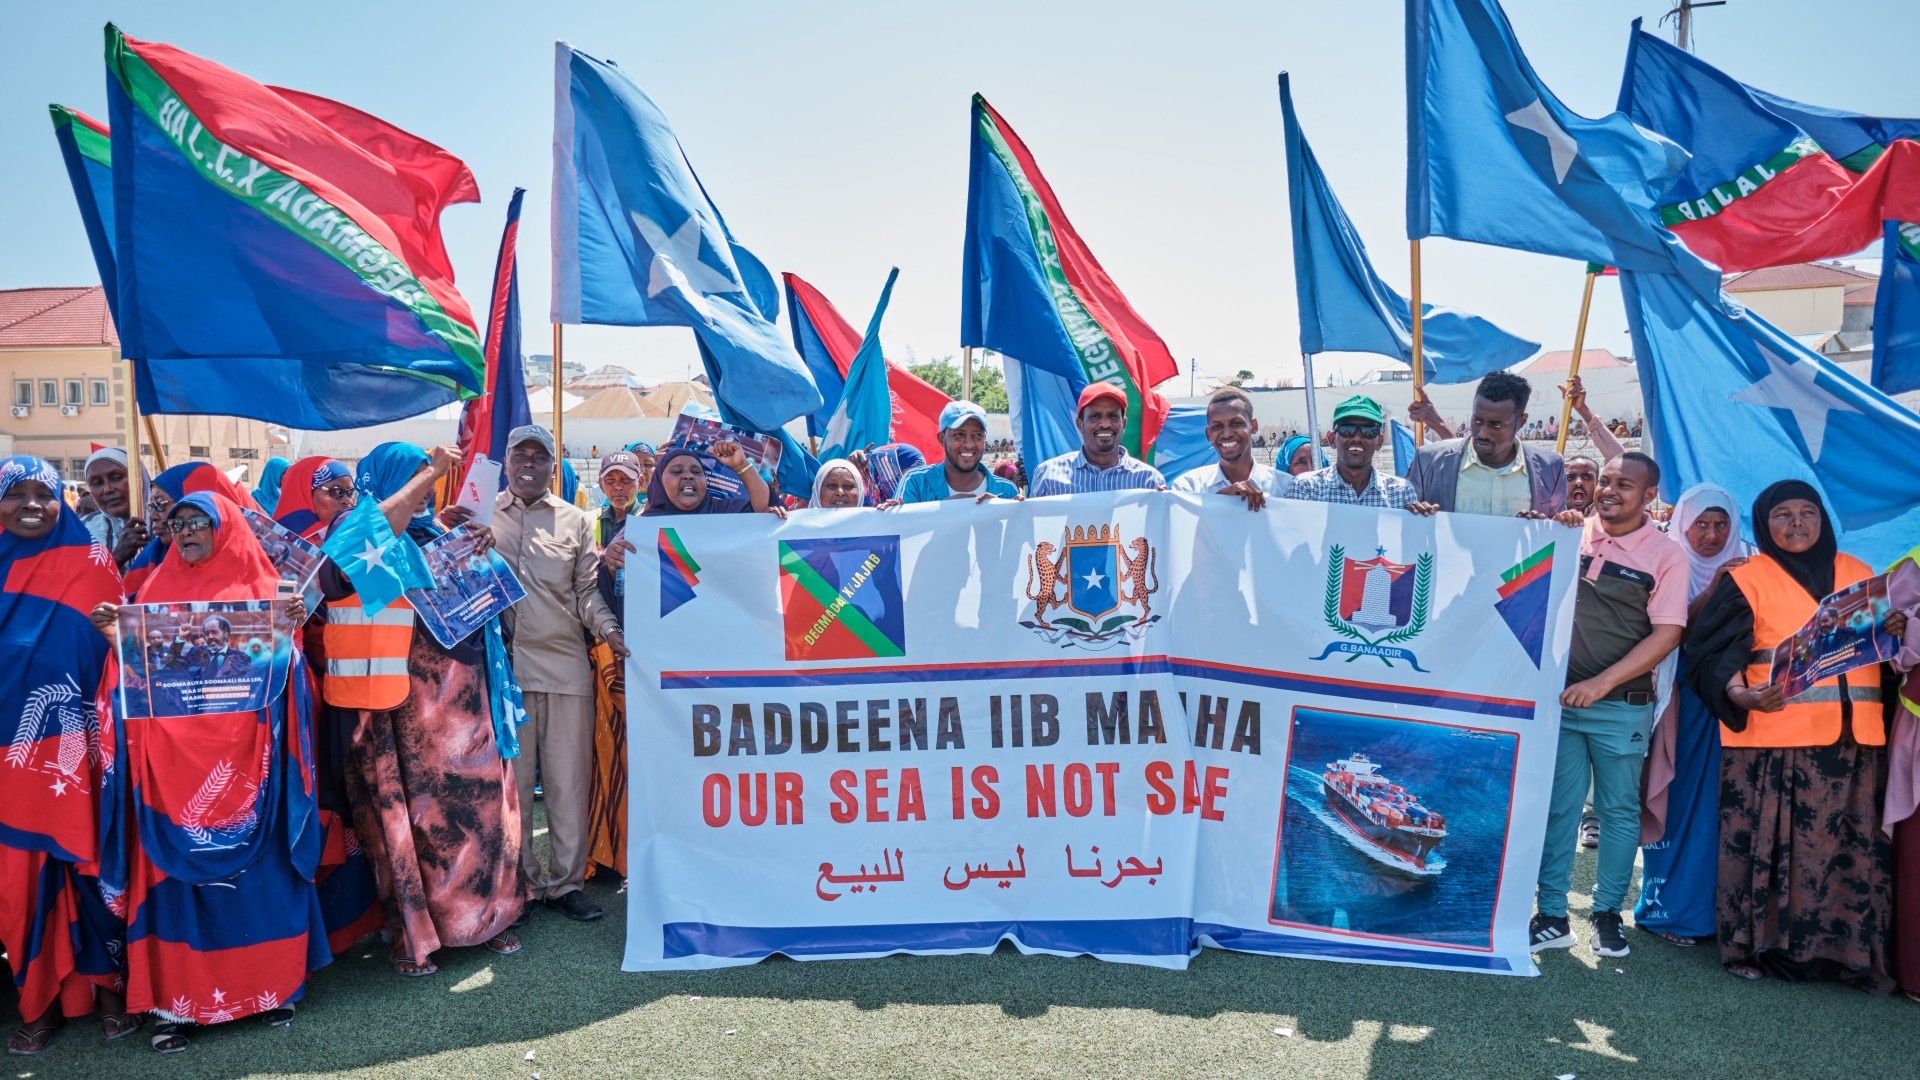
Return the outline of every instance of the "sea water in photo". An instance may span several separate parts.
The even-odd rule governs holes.
[[[1299,708],[1295,709],[1278,839],[1271,918],[1274,922],[1365,935],[1488,949],[1504,853],[1517,743],[1516,735],[1443,724]]]

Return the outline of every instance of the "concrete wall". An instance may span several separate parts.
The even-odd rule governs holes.
[[[1790,335],[1802,335],[1834,332],[1843,328],[1845,287],[1836,285],[1827,287],[1753,291],[1733,294],[1735,298],[1757,312],[1766,320]]]

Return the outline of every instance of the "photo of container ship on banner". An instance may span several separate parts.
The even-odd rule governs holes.
[[[1348,841],[1393,868],[1416,874],[1439,874],[1446,866],[1444,859],[1429,861],[1436,847],[1447,837],[1446,818],[1425,806],[1419,798],[1381,773],[1377,764],[1358,752],[1326,765],[1321,782],[1327,805],[1351,831]]]

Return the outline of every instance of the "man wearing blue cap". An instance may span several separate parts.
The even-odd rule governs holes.
[[[974,497],[1016,498],[1018,492],[1010,482],[989,472],[982,463],[986,445],[986,413],[982,407],[972,401],[958,400],[947,404],[940,413],[938,435],[944,455],[943,463],[922,465],[905,472],[896,495],[900,503],[935,502],[951,498]]]

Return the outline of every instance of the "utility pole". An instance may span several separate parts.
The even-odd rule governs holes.
[[[1725,6],[1727,0],[1676,0],[1676,6],[1660,19],[1661,23],[1672,21],[1675,25],[1675,44],[1684,51],[1692,52],[1692,13],[1695,9],[1721,6]]]
[[[1189,373],[1190,371],[1189,398],[1195,395],[1195,381],[1197,377],[1197,358],[1190,358]]]

